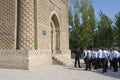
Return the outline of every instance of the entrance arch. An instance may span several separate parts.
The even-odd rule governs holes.
[[[51,18],[50,24],[51,30],[50,29],[51,35],[51,49],[52,53],[60,53],[60,26],[59,21],[56,15],[57,14],[53,14]]]

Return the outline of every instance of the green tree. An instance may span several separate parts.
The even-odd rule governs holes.
[[[81,19],[82,17],[82,24],[81,25],[82,29],[81,38],[81,42],[83,47],[88,47],[93,46],[93,37],[95,26],[95,22],[94,9],[92,5],[92,2],[89,0],[90,1],[86,0],[81,0],[80,5],[81,5],[80,8],[80,12],[82,16]]]
[[[113,43],[113,39],[112,28],[112,23],[111,19],[108,19],[110,18],[103,13],[102,12],[102,11],[99,13],[100,19],[98,22],[98,31],[96,32],[98,37],[97,41],[96,42],[98,43],[99,47],[111,47]]]
[[[77,0],[75,1],[74,2],[74,12],[71,11],[73,10],[69,10],[69,18],[70,34],[70,44],[72,48],[73,45],[78,46],[83,48],[84,47],[88,47],[93,46],[93,38],[95,37],[93,37],[95,26],[95,22],[94,9],[92,5],[92,2],[87,0],[80,0],[82,1]],[[69,9],[71,9],[70,7]]]
[[[73,8],[69,8],[69,26],[70,30],[69,28],[70,36],[70,47],[73,48],[73,46],[78,46],[82,48],[85,47],[110,47],[115,46],[120,47],[120,12],[115,15],[115,23],[113,24],[112,20],[106,15],[105,15],[101,10],[99,14],[100,18],[99,20],[95,19],[94,9],[92,5],[92,0],[70,0],[73,6],[72,7]],[[72,6],[68,6],[70,7]]]
[[[74,13],[74,15],[70,9],[69,10],[69,24],[70,28],[69,30],[70,34],[69,35],[70,39],[69,37],[70,41],[70,48],[73,49],[75,45],[76,46],[79,46],[80,43],[79,42],[80,26],[80,20],[79,15],[76,9]]]
[[[115,17],[115,24],[114,33],[114,37],[115,45],[120,47],[120,12],[116,14]]]

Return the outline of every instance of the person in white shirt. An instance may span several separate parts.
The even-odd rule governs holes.
[[[118,59],[119,67],[120,69],[120,47],[118,51],[119,53],[119,58]]]
[[[113,51],[114,50],[110,49],[109,54],[109,58],[110,66],[110,70],[113,66]]]
[[[95,49],[94,52],[95,58],[94,56],[95,65],[94,69],[98,69],[98,56],[97,49]]]
[[[94,68],[95,65],[95,52],[94,47],[91,51],[91,63]]]
[[[86,62],[85,61],[86,66],[85,70],[89,70],[87,69],[91,70],[91,51],[89,50],[87,50],[87,52],[84,57],[84,58]]]
[[[86,60],[85,60],[87,53],[87,48],[84,48],[83,51],[83,55],[84,63],[86,63]]]
[[[97,53],[98,55],[98,67],[101,68],[102,66],[101,59],[102,61],[102,50],[100,49],[99,48]]]
[[[120,56],[118,51],[115,49],[114,48],[113,55],[113,71],[116,72],[118,71],[118,60],[119,56]]]
[[[106,72],[107,72],[107,53],[106,49],[103,49],[102,55],[103,67],[103,73]]]
[[[109,68],[108,65],[110,53],[110,50],[108,49],[106,49],[106,56],[107,64],[106,62],[107,70]]]

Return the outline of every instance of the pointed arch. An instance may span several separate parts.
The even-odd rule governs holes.
[[[51,29],[50,30],[51,34],[50,32],[51,36],[51,49],[52,53],[59,53],[60,51],[60,22],[59,18],[55,12],[54,11],[51,15],[50,20],[50,27]]]

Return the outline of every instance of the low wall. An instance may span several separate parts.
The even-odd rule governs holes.
[[[26,70],[36,68],[43,66],[49,65],[52,64],[52,60],[50,51],[46,51],[36,50],[30,51],[28,52],[24,50],[0,50],[0,68],[4,68],[17,69],[24,69]]]
[[[36,68],[40,68],[41,66],[45,66],[53,64],[52,63],[52,55],[50,50],[34,50],[30,51],[20,50],[0,50],[0,68],[8,68],[12,69],[10,68],[17,69],[24,69],[26,70]],[[67,63],[70,62],[70,55],[72,54],[68,54],[71,52],[69,50],[65,51],[64,49],[62,52],[61,50],[61,54],[55,54],[57,55],[61,58],[59,59],[63,59],[61,60],[66,62],[67,60]]]
[[[21,69],[28,69],[28,64],[29,66],[28,61],[29,63],[28,56],[28,52],[24,50],[0,50],[0,68],[8,68]]]
[[[36,50],[34,51],[30,51],[29,54],[29,69],[38,68],[44,66],[51,65],[52,64],[52,60],[51,53],[50,52],[52,51],[46,50],[41,51],[43,50]]]

